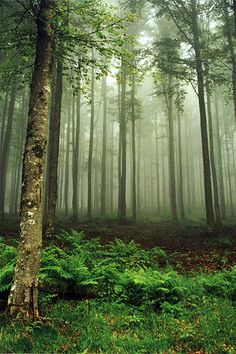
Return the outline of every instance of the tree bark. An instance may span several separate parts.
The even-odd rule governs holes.
[[[216,224],[221,225],[221,217],[219,199],[218,183],[217,176],[215,160],[214,146],[213,129],[212,117],[211,100],[208,78],[207,79],[206,87],[207,93],[207,108],[208,114],[209,134],[210,154],[211,161],[212,179],[212,180],[214,195],[215,219],[216,223]]]
[[[79,208],[78,204],[79,194],[78,190],[79,184],[79,165],[80,143],[80,133],[81,115],[80,111],[81,107],[81,95],[80,88],[77,95],[76,110],[76,121],[75,136],[75,140],[73,150],[73,191],[72,200],[73,218],[73,222],[75,225],[78,221]]]
[[[217,99],[218,99],[217,94],[216,92],[215,95],[215,112],[216,132],[216,149],[217,153],[216,155],[218,160],[218,164],[219,184],[219,189],[220,203],[221,209],[222,219],[225,219],[226,217],[225,195],[224,179],[223,174],[222,152],[221,143],[220,133],[219,118],[219,111]]]
[[[58,58],[56,75],[55,96],[55,101],[51,104],[53,104],[52,114],[50,118],[49,137],[49,144],[48,175],[48,191],[47,224],[47,235],[50,236],[54,235],[55,229],[56,208],[58,193],[58,170],[59,148],[60,131],[61,119],[61,114],[62,94],[63,84],[62,80],[63,70],[63,66],[62,61]]]
[[[101,205],[100,213],[101,217],[104,217],[106,213],[106,193],[107,181],[106,183],[107,175],[107,95],[106,80],[106,76],[105,78],[104,76],[102,85],[103,87],[103,121],[102,150],[102,154],[101,175]]]
[[[38,275],[40,264],[40,256],[42,244],[42,207],[43,185],[43,176],[45,153],[47,139],[48,117],[51,74],[52,74],[53,46],[53,34],[49,32],[50,24],[50,18],[55,15],[54,11],[56,6],[56,0],[41,0],[39,12],[37,19],[37,30],[36,53],[31,86],[26,143],[23,162],[22,180],[23,182],[21,200],[20,233],[20,240],[18,260],[15,269],[13,283],[8,300],[8,306],[10,315],[14,316],[21,314],[24,319],[38,318],[39,314],[38,307]]]
[[[172,219],[176,222],[178,218],[177,213],[176,189],[176,184],[175,165],[175,161],[174,140],[174,132],[173,111],[173,102],[172,91],[171,93],[172,88],[171,86],[172,82],[171,77],[169,77],[167,97],[166,100],[167,100],[168,116],[168,138],[169,160],[169,182],[170,202]]]
[[[4,142],[3,143],[2,150],[0,156],[0,223],[3,223],[4,219],[5,209],[5,198],[6,182],[8,166],[9,159],[9,155],[11,143],[12,131],[13,124],[14,110],[15,103],[16,97],[16,86],[14,82],[12,85],[9,105],[8,112],[8,118],[5,130]]]
[[[122,73],[121,92],[121,96],[120,119],[120,128],[121,150],[121,166],[120,187],[120,194],[119,217],[119,223],[122,224],[126,223],[126,177],[127,153],[126,130],[126,72],[123,62],[122,65],[122,69],[121,67]]]
[[[235,122],[236,120],[236,63],[235,46],[233,40],[233,35],[231,29],[231,24],[228,11],[228,4],[225,2],[223,6],[224,6],[224,10],[225,24],[225,30],[228,43],[232,66],[232,85],[233,91],[232,89],[233,96],[234,108]],[[235,1],[234,3],[234,10],[235,8]],[[236,32],[234,34],[236,37]]]
[[[198,22],[198,16],[196,6],[196,0],[191,0],[192,18],[192,25],[194,41],[195,61],[197,76],[198,95],[200,114],[201,133],[202,147],[204,174],[205,203],[206,211],[207,226],[211,231],[214,227],[214,221],[213,202],[212,189],[211,176],[210,161],[209,150],[207,122],[205,101],[204,90],[204,82],[203,65],[203,61],[201,55],[201,48],[199,31]]]
[[[89,147],[88,166],[88,185],[87,206],[87,215],[90,220],[92,216],[92,175],[93,155],[94,135],[94,129],[95,109],[94,95],[95,93],[95,72],[94,67],[92,67],[91,78],[91,106],[90,127]],[[92,56],[94,59],[94,48],[92,51]]]
[[[184,197],[183,178],[183,171],[182,152],[182,138],[181,119],[180,112],[178,109],[178,149],[179,167],[179,200],[180,212],[180,216],[182,220],[185,218],[184,201]]]
[[[132,76],[131,99],[131,109],[132,137],[132,217],[135,222],[136,222],[137,218],[137,205],[136,184],[136,177],[137,179],[136,172],[136,127],[135,106],[135,75],[133,72]]]

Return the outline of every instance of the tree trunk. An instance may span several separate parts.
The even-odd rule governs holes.
[[[79,163],[80,143],[80,126],[81,116],[80,112],[81,104],[81,94],[80,89],[79,89],[77,97],[76,116],[76,122],[75,145],[73,148],[73,193],[72,198],[73,218],[73,222],[75,225],[78,221],[78,217],[79,211],[78,202],[79,194],[78,190],[79,184]]]
[[[6,182],[8,166],[9,158],[9,153],[11,144],[12,131],[13,123],[14,109],[16,97],[16,85],[13,83],[11,90],[11,94],[10,99],[8,111],[8,118],[5,130],[5,134],[4,139],[2,150],[0,156],[0,223],[3,223],[4,219],[5,207],[5,198]]]
[[[106,80],[106,76],[105,78],[104,76],[102,85],[103,87],[103,123],[102,144],[102,154],[101,175],[101,206],[100,213],[101,217],[104,217],[106,213],[106,187],[107,181],[106,183],[107,175],[107,93]]]
[[[113,215],[113,209],[114,201],[113,203],[114,197],[114,161],[114,124],[112,121],[111,126],[111,139],[110,156],[110,194],[110,211]]]
[[[181,119],[180,112],[178,109],[178,148],[179,166],[179,200],[180,212],[180,216],[182,220],[185,218],[184,201],[184,197],[183,178],[183,171],[182,152],[182,138],[181,123]]]
[[[50,236],[54,234],[55,230],[56,207],[58,194],[58,170],[59,148],[61,116],[62,92],[63,86],[62,78],[63,72],[63,66],[62,61],[58,58],[57,67],[56,77],[55,94],[55,101],[51,104],[53,104],[52,114],[50,118],[49,137],[49,146],[48,173],[48,191],[47,224],[47,235]]]
[[[207,106],[208,114],[209,134],[210,152],[211,164],[212,176],[212,180],[214,195],[215,218],[216,224],[221,225],[221,218],[219,201],[219,197],[218,184],[216,168],[215,159],[214,149],[213,130],[212,118],[211,99],[209,90],[209,86],[208,77],[207,79],[206,87],[207,93]]]
[[[131,109],[132,137],[132,217],[135,222],[136,222],[137,216],[137,206],[136,185],[136,142],[135,137],[136,139],[136,134],[135,105],[135,75],[133,72],[132,77],[131,98]]]
[[[47,30],[50,25],[50,18],[55,16],[54,11],[56,4],[56,0],[41,0],[38,18],[37,19],[37,30],[36,53],[31,88],[26,142],[23,163],[23,182],[21,200],[20,233],[20,240],[18,260],[15,269],[13,283],[8,300],[9,313],[14,316],[21,314],[23,318],[27,319],[32,318],[34,319],[39,317],[38,306],[38,275],[40,264],[40,256],[42,244],[42,207],[43,185],[43,176],[45,153],[47,138],[48,118],[50,87],[52,68],[52,34]]]
[[[140,219],[141,209],[141,122],[139,119],[138,134],[138,143],[137,160],[137,208],[138,216]]]
[[[157,207],[157,215],[160,216],[160,181],[159,160],[159,153],[158,130],[158,126],[156,121],[155,127],[155,131],[156,149],[156,189]]]
[[[126,221],[126,167],[127,153],[126,130],[126,74],[124,64],[122,64],[122,69],[121,67],[122,73],[121,92],[121,96],[120,119],[120,125],[121,153],[121,170],[120,185],[120,189],[119,222],[120,224],[124,224]]]
[[[218,164],[219,184],[219,188],[220,202],[222,218],[225,219],[226,217],[225,195],[224,181],[223,172],[222,153],[221,142],[220,136],[219,117],[219,111],[217,99],[218,99],[217,94],[215,94],[215,112],[216,132],[216,149],[217,153],[216,155],[218,160]]]
[[[229,16],[228,9],[228,5],[225,1],[224,7],[225,27],[226,35],[228,43],[231,60],[232,66],[232,84],[233,90],[232,89],[233,96],[234,108],[235,122],[236,120],[236,63],[235,46],[233,40],[233,35],[231,29],[231,22]]]
[[[172,219],[176,222],[178,218],[177,213],[176,186],[175,165],[175,161],[174,142],[174,132],[173,111],[173,99],[171,91],[171,78],[169,78],[167,99],[168,103],[167,102],[168,114],[168,137],[169,159],[169,180],[170,202]]]
[[[87,206],[87,215],[90,220],[92,216],[92,175],[93,155],[94,135],[94,129],[95,109],[95,104],[94,100],[95,90],[95,72],[94,67],[92,67],[91,78],[91,106],[90,127],[89,147],[88,164],[88,185]],[[92,56],[94,59],[94,48],[92,51]]]
[[[206,211],[207,226],[210,230],[214,228],[214,223],[213,200],[212,193],[211,176],[210,161],[208,141],[207,122],[205,102],[204,91],[204,84],[203,63],[201,55],[201,49],[199,33],[198,20],[198,16],[196,6],[196,0],[191,0],[192,16],[192,26],[194,39],[195,61],[197,75],[198,95],[200,114],[201,131],[202,149],[203,158],[204,174],[205,203]]]
[[[69,200],[68,196],[69,192],[69,177],[70,171],[69,173],[70,157],[70,146],[71,126],[71,121],[73,117],[72,118],[71,107],[71,103],[70,101],[68,108],[68,119],[66,133],[66,138],[65,147],[66,151],[65,162],[65,173],[64,182],[65,180],[64,187],[64,201],[65,213],[65,217],[68,217],[69,212],[69,208],[68,204]]]
[[[3,147],[4,141],[5,127],[7,115],[8,98],[9,94],[9,90],[7,89],[5,97],[3,112],[2,119],[1,129],[0,146],[0,154],[1,154]]]

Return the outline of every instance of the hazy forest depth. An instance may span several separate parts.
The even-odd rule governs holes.
[[[236,0],[0,0],[0,316],[0,352],[141,353],[236,353],[236,265]]]

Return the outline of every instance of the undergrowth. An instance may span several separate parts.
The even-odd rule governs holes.
[[[126,243],[119,239],[102,246],[98,239],[86,240],[83,234],[74,231],[70,234],[62,232],[53,243],[43,250],[40,274],[40,301],[41,313],[48,318],[46,322],[35,322],[25,327],[17,323],[8,323],[3,314],[0,321],[0,352],[70,352],[99,353],[164,353],[174,351],[178,353],[184,353],[203,350],[206,352],[235,353],[236,320],[235,316],[236,284],[236,266],[229,270],[210,274],[180,275],[169,266],[169,257],[160,247],[145,251],[133,241]],[[6,245],[1,240],[0,247],[0,297],[5,298],[10,289],[17,252],[14,247]]]

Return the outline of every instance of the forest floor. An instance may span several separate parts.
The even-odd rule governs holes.
[[[235,314],[236,296],[236,226],[225,226],[214,233],[209,233],[204,226],[192,224],[177,225],[169,221],[139,223],[120,226],[112,222],[98,221],[84,222],[72,228],[70,223],[58,224],[58,237],[49,241],[44,239],[45,247],[42,255],[40,301],[41,320],[31,323],[9,321],[4,311],[5,306],[0,311],[0,353],[67,353],[144,354],[197,354],[220,353],[231,354],[236,353],[236,318]],[[4,237],[0,241],[0,302],[6,303],[7,295],[10,288],[14,265],[17,255],[17,223],[11,221],[0,233]]]
[[[208,232],[205,226],[194,223],[177,224],[166,220],[158,222],[129,223],[125,225],[119,225],[112,220],[97,220],[88,222],[81,222],[74,226],[69,223],[58,223],[57,227],[58,233],[61,230],[71,231],[73,229],[79,232],[83,232],[88,239],[99,238],[103,245],[116,239],[120,239],[126,242],[134,241],[140,245],[143,249],[149,249],[155,247],[159,247],[167,253],[170,265],[179,272],[217,271],[218,270],[227,269],[236,264],[236,225],[225,225],[221,227],[215,232]],[[11,244],[18,236],[17,223],[9,221],[6,226],[0,229],[0,235],[4,236],[7,242]]]
[[[99,222],[84,223],[75,228],[78,231],[83,231],[88,238],[99,237],[102,243],[106,243],[118,239],[128,242],[133,240],[137,243],[141,245],[142,248],[147,249],[155,247],[159,247],[167,253],[170,263],[176,270],[183,271],[214,271],[228,268],[236,264],[236,226],[222,226],[217,232],[209,233],[205,227],[196,225],[182,225],[173,223],[169,221],[162,221],[158,223],[144,223],[123,225],[107,224]],[[64,225],[67,229],[69,227]]]

